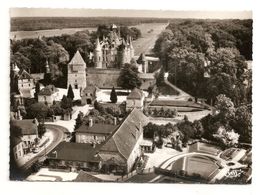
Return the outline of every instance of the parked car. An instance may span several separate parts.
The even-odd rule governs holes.
[[[39,152],[39,148],[37,147],[36,147],[32,149],[33,153],[38,153]]]

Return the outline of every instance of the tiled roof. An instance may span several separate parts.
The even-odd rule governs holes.
[[[90,144],[83,143],[63,142],[62,142],[57,146],[48,154],[48,158],[50,159],[67,160],[71,161],[88,162],[98,162],[101,160],[100,159],[99,155],[96,154],[99,146],[98,144],[94,149]]]
[[[35,135],[37,130],[37,128],[36,124],[33,123],[33,120],[29,119],[25,120],[16,120],[12,121],[14,126],[20,127],[22,131],[21,132],[21,136],[24,135]]]
[[[20,71],[18,79],[20,80],[21,79],[32,79],[31,75],[27,72],[28,71],[23,70],[21,71]]]
[[[143,96],[144,95],[142,90],[138,89],[139,88],[134,88],[131,92],[127,97],[127,99],[141,99]]]
[[[120,125],[117,130],[115,130],[111,136],[107,138],[107,141],[101,146],[100,151],[102,154],[102,151],[107,152],[118,152],[126,159],[128,159],[137,142],[137,141],[142,133],[142,131],[140,128],[141,125],[141,128],[148,123],[148,118],[139,110],[134,108],[130,113],[123,121]]]
[[[90,174],[86,172],[81,170],[75,180],[72,181],[77,182],[102,182],[103,180]]]
[[[113,132],[118,126],[113,125],[109,124],[104,124],[94,123],[92,127],[88,127],[90,126],[84,124],[79,127],[76,131],[76,132],[87,133],[105,134],[109,134]]]
[[[85,64],[85,62],[82,57],[80,53],[78,52],[80,51],[77,51],[74,56],[69,63],[70,64],[76,65],[80,65]]]
[[[15,146],[22,142],[21,138],[14,136],[16,137],[11,137],[10,140],[11,142],[10,143],[13,148]]]
[[[41,89],[41,92],[40,90],[39,95],[47,95],[48,96],[54,94],[54,93],[59,91],[58,90],[54,85],[49,85],[45,87],[46,88]]]

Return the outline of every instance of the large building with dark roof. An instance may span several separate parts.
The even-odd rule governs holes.
[[[103,143],[99,144],[75,143],[62,142],[50,153],[49,153],[48,157],[51,166],[64,167],[71,167],[79,169],[101,170],[105,172],[119,172],[123,174],[130,172],[134,165],[137,159],[141,154],[141,149],[140,145],[143,138],[143,127],[148,123],[148,119],[141,111],[137,109],[133,109],[129,114],[112,132],[106,139]],[[86,130],[81,129],[77,132],[85,132]],[[87,131],[94,131],[96,130],[91,128]],[[97,128],[101,133],[102,129],[101,128]],[[111,128],[107,131],[110,132]]]

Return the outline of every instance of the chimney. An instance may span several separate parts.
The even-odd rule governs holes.
[[[114,125],[117,125],[117,119],[118,118],[114,117]]]
[[[93,119],[91,117],[89,120],[89,127],[92,127],[93,125]]]

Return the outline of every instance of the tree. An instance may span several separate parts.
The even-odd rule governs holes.
[[[195,133],[194,133],[196,138],[201,138],[204,133],[204,129],[201,122],[197,120],[195,120],[192,125],[194,129]]]
[[[221,94],[216,97],[216,101],[215,108],[219,111],[219,115],[220,115],[223,122],[227,122],[232,118],[235,116],[235,110],[234,105],[230,98],[229,98],[222,94]]]
[[[35,88],[35,92],[34,97],[37,101],[38,98],[38,95],[40,91],[40,86],[39,82],[37,82]]]
[[[228,131],[225,127],[221,126],[218,130],[216,134],[213,135],[216,139],[220,141],[225,147],[231,147],[236,145],[237,143],[238,145],[239,136],[241,136],[237,133],[235,133],[233,129]]]
[[[72,101],[74,98],[74,93],[71,85],[70,83],[67,94],[67,98],[71,99]]]
[[[63,97],[61,101],[61,105],[60,103],[62,110],[63,108],[64,112],[71,112],[72,110],[72,100],[68,98],[64,95],[63,96]]]
[[[242,105],[236,109],[235,116],[235,121],[234,119],[231,123],[232,128],[238,133],[240,134],[240,141],[243,142],[251,143],[252,139],[252,113],[249,107],[250,106]]]
[[[118,81],[118,85],[125,89],[130,89],[130,90],[136,87],[139,88],[141,85],[141,80],[138,75],[138,68],[136,66],[126,63],[122,69],[119,76]]]
[[[44,103],[38,102],[39,103],[35,103],[29,106],[28,109],[27,113],[29,118],[36,118],[40,121],[41,120],[45,121],[44,120],[48,113],[49,108]]]
[[[110,95],[110,99],[112,103],[116,103],[117,101],[117,94],[114,87],[113,87],[111,92]]]
[[[80,111],[76,119],[74,120],[76,121],[75,126],[75,130],[79,128],[83,123],[84,114]]]

